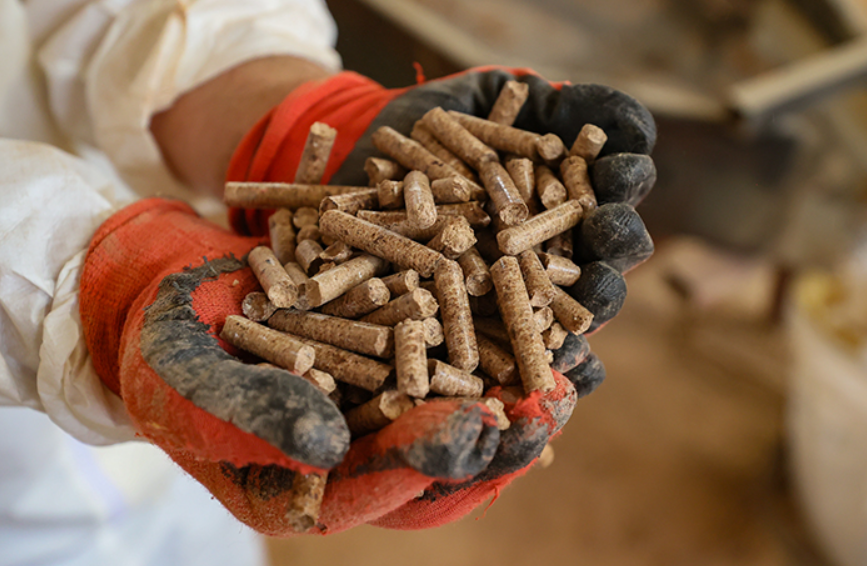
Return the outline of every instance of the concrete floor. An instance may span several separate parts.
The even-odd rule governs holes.
[[[767,324],[763,311],[744,305],[719,309],[696,308],[672,290],[670,282],[683,246],[662,244],[656,257],[629,276],[630,296],[621,315],[590,341],[607,366],[608,378],[597,392],[581,400],[563,435],[553,443],[556,459],[548,469],[535,469],[509,487],[487,511],[483,506],[461,521],[435,530],[398,533],[366,526],[331,537],[270,541],[274,565],[352,564],[356,566],[400,564],[429,565],[523,564],[710,565],[770,566],[820,564],[787,492],[784,472],[782,419],[785,382],[785,350],[780,328]],[[751,292],[742,272],[743,294]]]

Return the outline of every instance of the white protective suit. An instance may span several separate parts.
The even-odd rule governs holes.
[[[263,563],[265,557],[258,537],[228,514],[200,485],[183,474],[158,448],[133,440],[134,432],[120,400],[104,387],[94,371],[82,337],[78,311],[78,282],[88,242],[102,220],[136,197],[157,193],[191,197],[170,175],[147,128],[152,115],[171,106],[177,97],[239,63],[263,56],[283,54],[304,57],[336,71],[341,63],[333,49],[336,27],[321,0],[0,0],[0,457],[0,564],[242,565]]]

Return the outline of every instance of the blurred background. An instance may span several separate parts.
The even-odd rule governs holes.
[[[403,533],[365,527],[331,537],[270,541],[275,565],[497,564],[732,565],[867,565],[867,133],[867,0],[328,0],[340,30],[339,49],[347,66],[392,87],[415,83],[414,62],[420,62],[428,79],[484,63],[533,67],[548,79],[610,84],[642,100],[656,116],[660,139],[653,154],[660,174],[656,188],[639,208],[657,244],[657,255],[628,276],[629,298],[620,316],[589,341],[608,367],[608,379],[595,393],[581,400],[569,425],[553,445],[555,457],[550,467],[537,466],[493,501],[458,523],[430,531]]]

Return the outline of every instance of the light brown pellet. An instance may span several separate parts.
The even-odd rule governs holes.
[[[313,207],[318,208],[323,198],[333,195],[363,190],[367,187],[347,186],[315,185],[277,183],[230,182],[225,186],[224,201],[227,206],[255,209],[271,209],[282,208],[297,209],[303,207]]]
[[[319,214],[318,207],[301,207],[296,210],[293,215],[293,223],[296,228],[300,229],[306,226],[316,225],[318,224]]]
[[[388,288],[392,296],[397,296],[412,292],[419,287],[419,273],[411,269],[398,272],[381,279]]]
[[[309,279],[307,275],[298,263],[294,261],[291,261],[284,264],[284,269],[298,289],[298,298],[295,303],[294,307],[301,310],[309,310],[310,306],[307,302],[306,296],[306,283]]]
[[[574,252],[573,233],[571,229],[556,235],[544,243],[546,254],[558,256],[568,259],[572,259]]]
[[[377,275],[384,273],[388,266],[386,261],[373,255],[364,254],[347,261],[323,273],[318,274],[310,278],[306,284],[306,296],[308,303],[313,307],[318,307],[333,300],[347,292],[360,283]]]
[[[470,201],[473,196],[473,192],[470,183],[463,177],[450,177],[452,178],[435,180],[431,182],[431,189],[434,199],[437,204],[452,204]]]
[[[477,297],[487,294],[493,287],[489,270],[487,265],[475,247],[472,247],[459,257],[458,262],[464,274],[466,288],[469,294]]]
[[[512,126],[529,95],[529,84],[511,80],[505,83],[496,100],[488,117],[489,121],[508,126]]]
[[[408,220],[406,211],[367,211],[363,210],[358,212],[357,217],[375,224],[396,231],[402,228],[413,239],[428,239],[437,233],[440,227],[436,223],[428,229],[422,229],[411,224]],[[444,205],[438,205],[436,209],[438,215],[437,222],[444,222],[443,217],[464,216],[474,228],[485,227],[490,224],[491,219],[477,201],[469,201],[470,202]]]
[[[472,398],[481,397],[484,387],[482,379],[467,372],[438,360],[433,359],[428,361],[428,371],[430,378],[430,390],[443,396],[458,396]]]
[[[584,208],[588,212],[597,207],[597,202],[596,197],[590,182],[587,163],[582,157],[576,156],[570,156],[563,160],[560,166],[561,175],[570,199],[578,201]]]
[[[274,313],[278,307],[271,302],[265,293],[259,292],[250,292],[244,299],[242,303],[242,313],[249,319],[256,322],[262,322],[268,320]]]
[[[561,289],[555,286],[557,292],[551,306],[555,317],[567,330],[576,334],[582,334],[588,330],[593,320],[593,314],[577,301]]]
[[[258,246],[249,252],[247,259],[252,270],[271,302],[278,308],[290,308],[298,298],[298,290],[270,248],[263,246]]]
[[[557,387],[546,359],[545,349],[541,336],[537,330],[533,313],[518,261],[515,257],[504,256],[491,267],[491,271],[498,298],[499,309],[505,324],[526,394],[536,390],[549,391]]]
[[[302,242],[306,240],[311,240],[318,243],[322,242],[322,233],[317,224],[311,224],[299,229],[296,235],[296,252],[297,250],[297,246]]]
[[[534,317],[536,324],[537,331],[541,333],[548,329],[554,323],[554,317],[552,309],[547,306],[534,309]]]
[[[499,385],[510,385],[519,383],[519,378],[516,363],[514,357],[508,352],[487,337],[482,333],[478,333],[477,337],[480,359],[480,366],[484,373],[494,379]]]
[[[459,122],[442,108],[437,107],[430,110],[422,117],[421,121],[438,140],[452,152],[478,172],[486,161],[499,161],[497,153],[464,128]]]
[[[581,274],[580,266],[576,264],[569,259],[558,255],[546,254],[540,254],[540,258],[548,276],[553,284],[565,287],[569,287],[576,284]]]
[[[573,227],[581,220],[583,213],[583,207],[576,201],[570,200],[555,208],[539,214],[531,218],[519,226],[514,226],[501,231],[497,235],[497,240],[501,251],[508,255],[516,255],[531,248],[535,245],[545,241],[560,233]]]
[[[333,376],[326,372],[312,368],[301,376],[306,380],[314,385],[322,392],[327,395],[335,391],[337,386]]]
[[[536,188],[536,192],[543,206],[547,209],[552,209],[566,201],[568,198],[568,193],[565,187],[548,166],[540,164],[536,164],[534,168]]]
[[[549,134],[544,136],[527,131],[503,125],[483,119],[454,111],[448,112],[466,129],[485,144],[496,149],[535,160],[555,161],[566,155],[566,148],[556,135]]]
[[[337,133],[337,131],[326,124],[317,121],[311,127],[299,163],[295,178],[295,183],[313,184],[321,182]]]
[[[383,180],[376,185],[378,202],[381,208],[388,209],[394,209],[404,207],[403,185],[403,181],[387,180]]]
[[[482,399],[482,401],[494,414],[497,420],[497,424],[498,430],[503,431],[508,430],[511,424],[505,412],[505,404],[500,400],[493,397],[487,397]]]
[[[419,171],[410,171],[404,179],[403,190],[403,195],[408,221],[422,229],[431,227],[437,220],[436,206],[431,192],[429,178]]]
[[[223,340],[238,348],[242,349],[296,374],[301,375],[310,369],[315,364],[315,350],[308,345],[291,336],[282,333],[237,315],[228,315],[220,335]]]
[[[321,254],[324,250],[314,239],[303,239],[297,243],[295,257],[296,261],[307,274],[317,273],[324,262],[321,258]]]
[[[436,300],[431,293],[420,288],[412,292],[398,297],[380,308],[363,317],[362,321],[385,326],[393,326],[406,319],[421,320],[435,315],[439,307]]]
[[[348,193],[327,197],[322,201],[319,209],[320,213],[329,210],[340,210],[350,214],[354,214],[363,209],[375,209],[380,206],[378,192],[377,188],[371,188],[356,192]]]
[[[327,473],[312,473],[304,475],[295,472],[292,482],[292,493],[286,513],[286,520],[296,533],[305,533],[317,524],[325,491],[328,475]]]
[[[474,231],[465,217],[455,217],[456,222],[446,223],[440,231],[427,245],[431,248],[441,253],[447,258],[451,260],[456,259],[462,255],[476,243],[476,239]]]
[[[478,365],[479,356],[473,324],[472,313],[462,271],[457,262],[448,260],[442,262],[438,265],[434,275],[447,348],[451,365],[468,372],[472,372]]]
[[[398,180],[403,178],[406,174],[407,170],[399,164],[391,160],[380,158],[370,157],[366,159],[364,169],[368,176],[370,186],[377,186],[382,180]]]
[[[351,320],[334,317],[314,312],[294,312],[290,310],[280,310],[268,319],[268,325],[274,329],[362,354],[383,358],[390,358],[394,353],[394,336],[392,328]]]
[[[355,319],[374,311],[390,301],[390,293],[383,281],[377,278],[372,278],[357,285],[338,298],[326,304],[321,308],[321,312],[328,315],[349,319]]]
[[[440,345],[445,341],[444,330],[440,322],[434,317],[423,319],[425,338],[425,342],[428,348],[432,348]]]
[[[581,157],[588,163],[592,163],[597,157],[608,138],[604,131],[599,127],[592,124],[585,124],[580,131],[569,153],[572,155]]]
[[[294,256],[296,243],[296,236],[292,220],[294,215],[289,209],[280,209],[270,216],[268,221],[270,245],[276,257],[281,264],[294,260]]]
[[[498,161],[489,161],[483,163],[480,173],[480,177],[492,204],[501,222],[507,226],[514,226],[526,220],[529,214],[529,210],[508,173]]]
[[[538,212],[535,197],[535,175],[533,162],[527,158],[516,156],[507,156],[504,161],[505,167],[518,191],[524,201],[531,210]]]
[[[419,143],[434,155],[453,168],[460,173],[461,177],[472,181],[474,177],[472,170],[463,161],[444,145],[438,141],[431,131],[421,122],[416,122],[410,134],[411,138]]]
[[[426,278],[431,276],[438,262],[444,259],[442,254],[414,241],[366,221],[339,211],[327,211],[320,219],[320,228],[327,234],[354,247],[383,258],[403,268],[413,268]]]
[[[327,263],[333,263],[338,265],[350,259],[354,253],[354,250],[349,246],[343,242],[338,241],[327,248],[320,254],[320,258]]]
[[[553,300],[556,293],[554,286],[551,282],[540,259],[536,253],[531,250],[523,251],[519,256],[519,262],[532,307],[541,307],[549,305]]]
[[[548,350],[556,350],[562,347],[568,335],[568,331],[558,322],[554,322],[548,329],[544,331],[542,335],[545,346]]]
[[[430,389],[428,374],[424,322],[409,319],[397,324],[394,329],[396,378],[398,391],[417,398],[424,398],[428,393]]]
[[[359,437],[380,430],[395,420],[401,415],[416,406],[408,395],[395,390],[384,392],[365,403],[346,412],[345,416],[349,430],[353,437]]]
[[[292,337],[304,344],[312,347],[315,353],[315,358],[313,366],[317,369],[330,373],[336,380],[356,386],[368,391],[375,391],[381,387],[386,380],[393,372],[392,366],[346,350],[316,341],[299,337]]]

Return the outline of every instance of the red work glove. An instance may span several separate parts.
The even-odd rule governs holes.
[[[310,126],[315,122],[325,122],[339,132],[324,177],[333,184],[365,186],[364,162],[370,156],[382,156],[372,144],[371,133],[386,125],[408,136],[414,123],[434,106],[487,117],[505,81],[517,79],[529,85],[529,98],[515,121],[515,127],[541,133],[556,133],[570,146],[583,125],[589,122],[604,129],[609,139],[589,171],[600,206],[585,218],[580,229],[574,230],[577,258],[586,274],[568,291],[595,315],[592,331],[598,329],[617,314],[625,298],[626,287],[621,273],[649,258],[654,246],[634,206],[644,198],[655,182],[656,172],[649,154],[656,140],[654,120],[643,106],[625,94],[597,85],[553,85],[525,70],[475,70],[407,89],[389,90],[350,71],[297,89],[251,130],[235,152],[228,174],[229,181],[292,182]],[[407,504],[371,522],[381,526],[408,529],[440,525],[459,518],[525,471],[569,418],[578,393],[585,396],[604,379],[604,369],[580,337],[571,335],[568,343],[556,353],[555,364],[558,387],[547,395],[535,394],[519,402],[503,397],[512,425],[503,435],[495,458],[484,472],[467,482],[434,482],[419,499],[406,498]],[[234,209],[229,216],[238,233],[262,235],[267,233],[267,211]],[[502,392],[495,388],[488,395],[501,396]]]
[[[123,209],[101,226],[91,243],[80,285],[80,310],[85,338],[97,372],[110,389],[121,397],[139,433],[166,451],[174,460],[209,489],[238,518],[260,532],[283,537],[295,533],[286,515],[295,474],[333,470],[317,531],[339,531],[390,512],[436,480],[464,480],[483,470],[495,454],[499,438],[495,417],[480,403],[431,403],[408,413],[381,431],[356,441],[350,449],[346,421],[332,401],[305,380],[286,371],[245,364],[226,352],[233,350],[217,338],[227,315],[239,313],[244,296],[259,287],[244,258],[261,240],[234,235],[198,217],[188,206],[178,201],[150,198]]]

